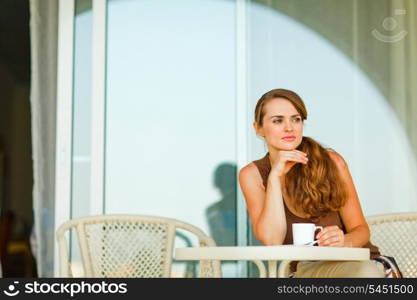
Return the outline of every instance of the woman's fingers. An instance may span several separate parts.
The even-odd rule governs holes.
[[[300,153],[292,151],[288,151],[288,152],[283,153],[283,158],[289,160],[298,162],[306,164],[308,162],[308,158]]]
[[[324,235],[330,232],[336,231],[341,229],[336,225],[331,225],[333,226],[327,226],[322,229],[316,236],[318,237],[316,238],[320,238]]]
[[[332,246],[332,243],[336,242],[336,239],[334,238],[329,238],[323,241],[319,241],[319,246]]]
[[[307,164],[308,160],[306,156],[303,152],[294,150],[289,151],[285,151],[283,150],[278,152],[277,163],[272,167],[277,170],[279,175],[280,176],[287,173],[292,166],[297,163]]]
[[[297,150],[292,150],[304,156],[306,156],[308,155],[304,152]]]
[[[308,159],[307,154],[301,151],[295,150],[296,152],[302,160],[306,163],[308,162]]]
[[[319,246],[343,246],[344,242],[344,234],[342,230],[337,226],[329,226],[324,228],[321,232],[317,234],[317,238],[319,243]]]
[[[340,239],[334,238],[332,238],[327,240],[321,244],[319,242],[319,246],[336,247],[342,247],[343,245],[342,241],[338,240]]]
[[[306,153],[296,150],[293,151],[293,152],[295,155],[303,160],[308,161],[308,157],[307,157]]]

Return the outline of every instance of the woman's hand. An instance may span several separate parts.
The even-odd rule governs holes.
[[[307,164],[308,161],[307,154],[303,152],[298,150],[296,150],[286,151],[282,150],[278,152],[278,155],[275,163],[270,170],[276,172],[279,177],[280,177],[286,174],[292,167],[294,165],[297,163]]]
[[[316,238],[317,238],[319,247],[320,246],[339,247],[344,247],[345,245],[345,236],[343,231],[337,226],[327,226],[317,234]]]

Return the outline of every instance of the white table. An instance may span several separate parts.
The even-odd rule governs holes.
[[[277,277],[277,262],[283,260],[296,260],[301,261],[305,260],[348,261],[361,261],[370,259],[370,252],[369,248],[328,247],[318,246],[306,246],[281,245],[277,246],[244,246],[222,247],[197,247],[177,248],[175,251],[175,260],[234,260],[253,261],[259,269],[260,277]],[[268,274],[266,274],[265,266],[261,261],[268,261]]]

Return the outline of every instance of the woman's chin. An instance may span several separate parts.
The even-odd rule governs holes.
[[[281,150],[287,151],[291,151],[296,149],[296,145],[294,144],[295,145],[291,145],[285,144],[287,145],[278,145],[278,147],[277,148]]]

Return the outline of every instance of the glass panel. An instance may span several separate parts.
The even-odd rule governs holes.
[[[106,213],[129,213],[153,215],[175,218],[195,225],[214,237],[219,245],[234,245],[236,241],[236,145],[235,46],[235,5],[234,1],[214,0],[140,1],[116,0],[108,3],[107,96],[105,206]],[[236,276],[236,265],[228,263],[224,268],[225,276]],[[176,263],[173,276],[185,276],[186,267]],[[189,243],[188,236],[182,243]]]
[[[415,123],[417,90],[412,78],[416,78],[417,32],[414,25],[417,15],[411,1],[398,2],[388,1],[336,1],[316,0],[312,1],[292,0],[271,1],[263,0],[251,0],[248,12],[249,96],[253,110],[257,101],[263,93],[275,88],[287,88],[295,91],[304,99],[309,115],[304,128],[304,135],[312,137],[324,146],[333,148],[343,156],[349,165],[365,215],[406,211],[415,211],[417,207],[417,187],[411,183],[417,181],[417,133]],[[267,151],[263,141],[252,133],[250,146],[253,160],[263,157]],[[252,237],[252,243],[257,243]]]
[[[91,87],[92,79],[91,74],[92,60],[91,56],[92,48],[92,0],[76,0],[76,8],[74,35],[74,90],[73,111],[74,115],[73,124],[73,154],[72,177],[72,191],[71,214],[72,219],[88,215],[89,214],[90,188],[90,164],[91,142]],[[82,276],[80,261],[80,255],[75,242],[76,235],[72,233],[71,238],[71,250],[74,276]]]
[[[416,180],[416,156],[410,145],[412,135],[404,130],[407,125],[406,107],[412,108],[411,101],[403,94],[415,90],[407,81],[400,82],[393,74],[400,76],[409,69],[407,61],[412,61],[413,55],[400,56],[400,49],[408,49],[413,37],[401,39],[407,24],[405,7],[393,7],[388,0],[377,4],[371,1],[335,1],[331,3],[322,0],[308,1],[272,1],[252,0],[249,11],[249,71],[250,97],[253,107],[263,93],[274,88],[283,87],[297,91],[307,104],[309,117],[305,124],[305,135],[312,137],[324,145],[333,148],[344,156],[352,170],[359,194],[363,196],[362,204],[365,212],[374,214],[399,210],[408,210],[415,206],[416,189],[409,180]],[[253,152],[257,159],[266,152],[263,141],[253,136]],[[384,32],[392,36],[391,42],[382,40],[376,32]],[[400,197],[402,203],[394,203],[391,199]],[[395,154],[398,160],[386,160]],[[368,152],[373,152],[370,160]],[[329,18],[323,19],[323,14]]]

